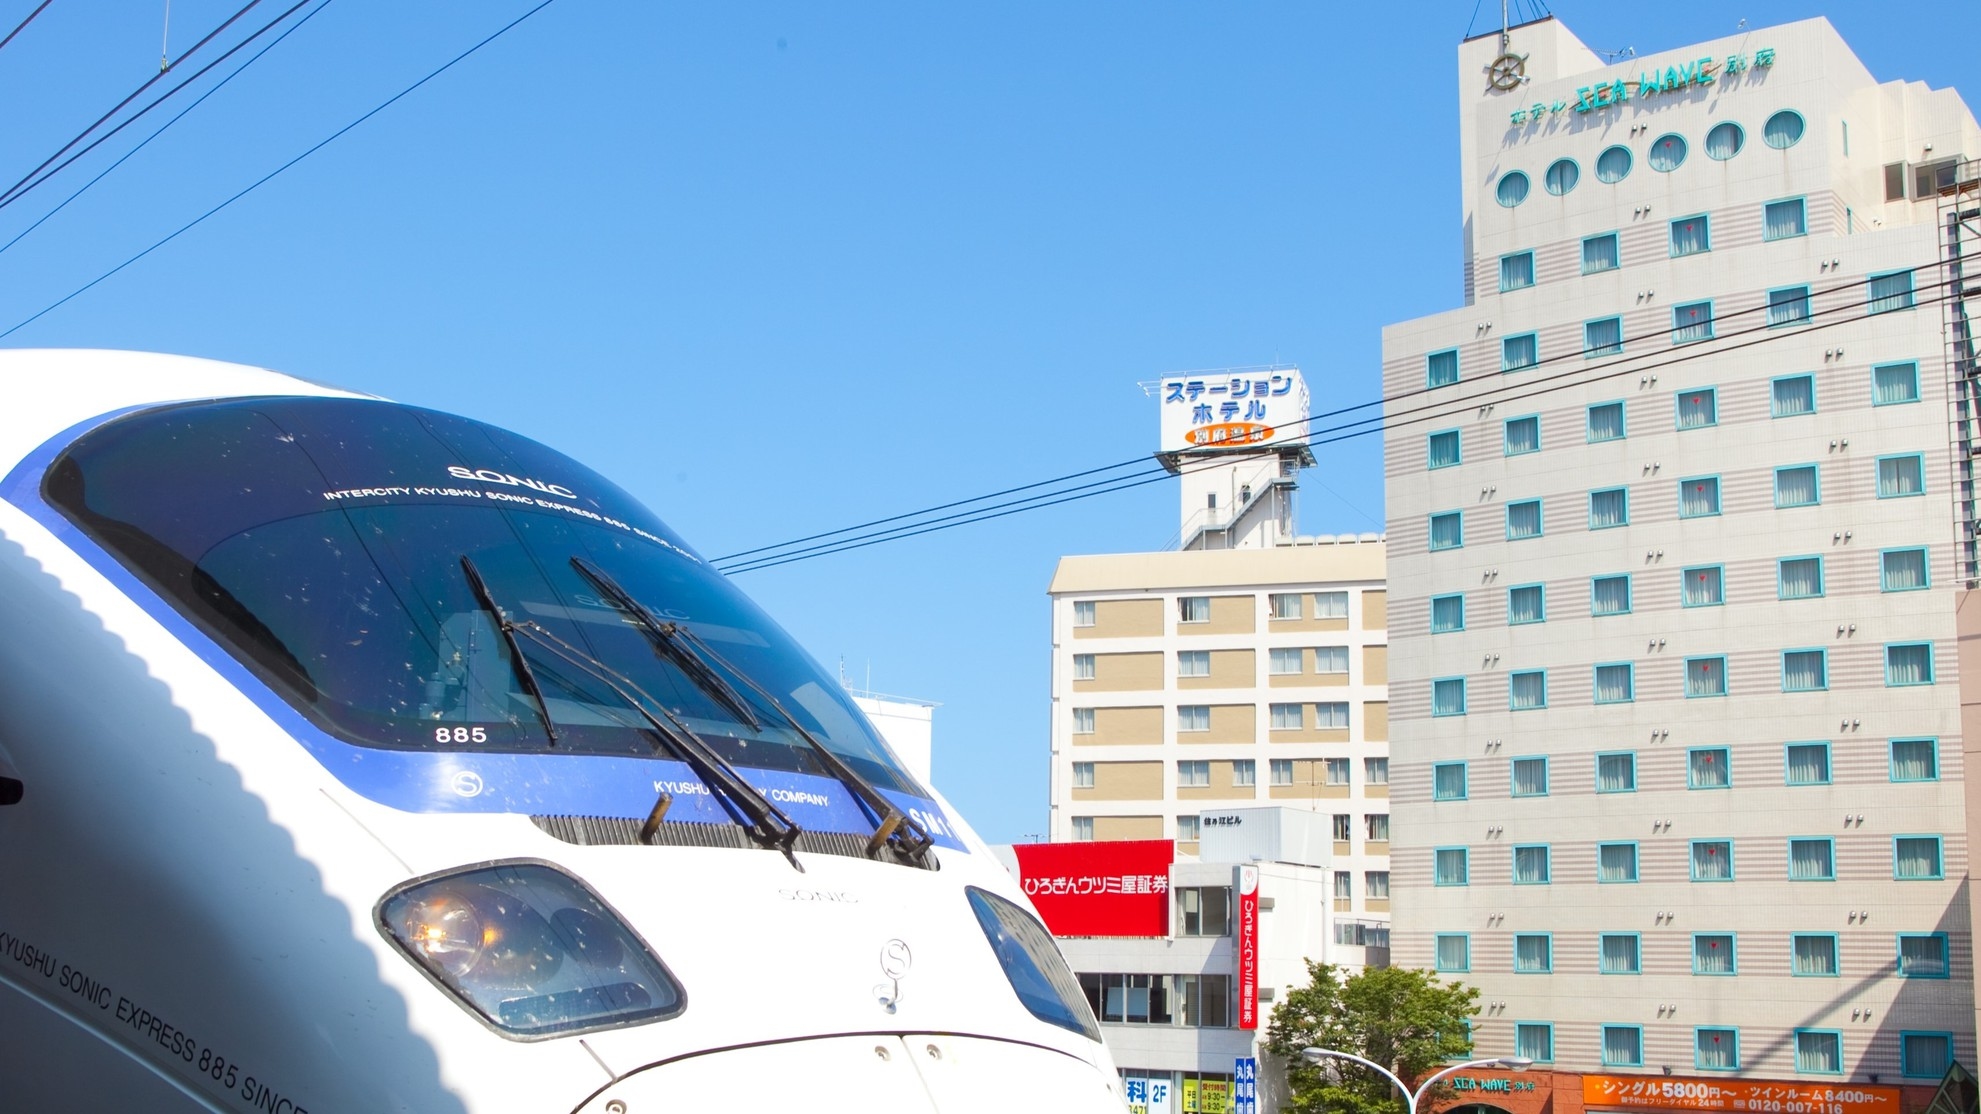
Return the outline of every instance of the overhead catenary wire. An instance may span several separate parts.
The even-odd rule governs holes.
[[[491,43],[556,1],[542,0],[534,6],[389,98],[173,231],[66,295],[0,333],[0,340],[14,333],[133,265],[225,209],[341,137]]]
[[[0,49],[3,49],[45,10],[51,4],[53,0],[44,0],[35,8],[17,25],[2,38],[0,38]]]
[[[1647,354],[1620,354],[1616,360],[1599,366],[1596,374],[1572,370],[1538,378],[1524,375],[1510,383],[1502,376],[1499,384],[1467,395],[1443,398],[1434,403],[1397,414],[1379,415],[1308,432],[1331,435],[1307,443],[1329,444],[1419,423],[1448,419],[1481,406],[1521,400],[1628,375],[1641,375],[1679,364],[1738,351],[1860,321],[1874,315],[1866,302],[1809,313],[1792,332],[1780,332],[1770,323],[1689,343],[1683,351],[1646,364]],[[1062,489],[1079,493],[1053,499],[1061,491],[1049,491],[1019,502],[1027,505],[980,514],[994,507],[936,520],[925,520],[807,550],[779,552],[723,567],[721,571],[732,575],[833,554],[1015,514],[1137,487],[1173,477],[1165,471],[1146,479],[1135,479],[1140,473],[1105,482],[1115,485],[1092,490]],[[1937,262],[1868,277],[1807,294],[1809,299],[1867,285],[1875,279],[1937,267]],[[1420,395],[1437,388],[1420,388],[1312,417],[1305,422]],[[1915,299],[1908,309],[1937,305],[1958,295],[1945,294],[1931,299]],[[1204,467],[1217,467],[1251,454],[1242,453],[1205,460]],[[1686,325],[1624,340],[1623,344],[1671,334]],[[1736,346],[1720,343],[1758,332],[1768,334]],[[1740,311],[1717,318],[1716,322],[1770,309],[1765,304],[1751,311]],[[1909,289],[1910,294],[1941,289],[1948,285],[1947,281]],[[1840,316],[1850,309],[1863,309],[1860,315]],[[916,517],[912,513],[896,516],[886,521]],[[1571,353],[1569,357],[1586,355],[1587,349]],[[1528,371],[1550,359],[1518,370]],[[781,548],[769,545],[754,552]],[[1298,420],[1286,426],[1306,424]],[[1826,315],[1833,320],[1818,321]]]

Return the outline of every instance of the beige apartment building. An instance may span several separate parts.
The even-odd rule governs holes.
[[[1288,537],[1266,534],[1258,547],[1065,557],[1052,578],[1051,839],[1057,841],[1174,838],[1185,856],[1197,854],[1204,814],[1257,805],[1277,805],[1326,814],[1333,836],[1330,870],[1339,944],[1362,945],[1373,927],[1381,944],[1389,910],[1388,597],[1384,584],[1384,544],[1374,536]]]
[[[1951,1065],[1976,1063],[1969,823],[1968,705],[1981,708],[1981,668],[1961,640],[1981,628],[1973,486],[1975,366],[1966,309],[1976,222],[1981,131],[1956,92],[1872,76],[1824,19],[1770,27],[1639,57],[1601,58],[1552,18],[1466,41],[1458,50],[1464,306],[1384,329],[1394,804],[1395,959],[1481,987],[1478,1054],[1531,1057],[1593,1109],[1808,1110],[1839,1114],[1916,1108]]]

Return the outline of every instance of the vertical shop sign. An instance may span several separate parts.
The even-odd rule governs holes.
[[[1238,932],[1237,947],[1239,998],[1239,1029],[1256,1030],[1259,1026],[1259,922],[1259,867],[1247,865],[1236,867],[1236,885],[1238,896]]]
[[[1253,1057],[1241,1057],[1236,1059],[1231,1114],[1257,1114],[1257,1060]]]

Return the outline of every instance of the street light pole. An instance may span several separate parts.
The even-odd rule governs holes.
[[[1377,1071],[1396,1086],[1406,1098],[1410,1114],[1417,1114],[1417,1102],[1440,1080],[1457,1072],[1471,1068],[1492,1067],[1514,1070],[1524,1070],[1532,1065],[1532,1059],[1520,1057],[1500,1057],[1470,1061],[1449,1066],[1426,1078],[1415,1092],[1398,1076],[1383,1066],[1358,1055],[1335,1050],[1309,1047],[1301,1051],[1301,1057],[1309,1063],[1318,1065],[1323,1058],[1335,1058],[1348,1060]]]

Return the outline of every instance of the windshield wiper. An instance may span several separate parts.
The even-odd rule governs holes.
[[[547,703],[534,673],[516,637],[515,626],[504,611],[494,600],[483,578],[470,557],[463,555],[460,560],[464,574],[480,606],[491,615],[509,650],[513,673],[526,692],[535,702],[551,745],[555,746],[559,739],[559,733],[548,710]]]
[[[685,629],[676,624],[663,622],[608,575],[583,558],[573,556],[571,565],[596,588],[621,610],[631,615],[653,646],[656,654],[673,664],[698,689],[737,716],[753,730],[761,730],[763,725],[742,696],[676,635]]]
[[[729,662],[682,622],[662,622],[607,574],[580,558],[572,557],[572,565],[605,594],[640,620],[658,651],[664,648],[668,660],[675,662],[692,681],[708,680],[703,690],[745,716],[753,727],[761,727],[741,696],[709,662],[713,662],[753,691],[808,745],[828,772],[838,780],[864,809],[875,828],[866,852],[872,858],[885,846],[920,866],[934,841],[925,828],[888,801],[878,789],[814,736],[777,698],[752,677]]]

